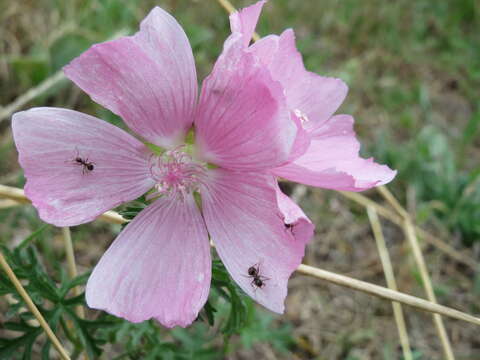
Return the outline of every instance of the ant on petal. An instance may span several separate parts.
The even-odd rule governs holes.
[[[284,225],[286,231],[290,231],[293,235],[293,232],[295,224],[291,223],[286,223],[285,221],[285,217],[284,217],[279,214],[276,215],[282,220],[282,221]]]
[[[93,171],[95,167],[95,163],[88,160],[90,159],[86,158],[82,158],[79,154],[79,152],[77,148],[76,150],[76,155],[73,161],[75,165],[83,166],[82,167],[82,173],[85,174],[88,172],[92,172]]]
[[[284,223],[285,228],[288,232],[288,230],[292,233],[293,233],[294,225],[295,224],[289,223]]]
[[[247,277],[252,278],[251,285],[254,289],[254,291],[258,288],[263,288],[266,284],[265,285],[266,280],[270,280],[271,279],[265,276],[261,275],[260,274],[260,266],[258,262],[257,264],[250,266],[247,271],[248,275]]]

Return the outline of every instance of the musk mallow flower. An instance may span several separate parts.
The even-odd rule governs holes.
[[[192,51],[185,34],[174,18],[160,8],[156,8],[141,22],[140,31],[134,35],[95,45],[65,67],[65,74],[97,102],[119,115],[142,141],[109,123],[79,112],[57,108],[36,108],[14,114],[12,121],[13,134],[26,179],[25,191],[43,220],[58,226],[71,226],[91,221],[105,211],[148,192],[152,202],[129,223],[99,261],[86,285],[86,300],[90,307],[101,309],[134,322],[154,318],[167,327],[189,325],[207,300],[211,276],[210,236],[227,269],[241,288],[258,302],[273,311],[283,312],[288,279],[303,257],[305,244],[313,234],[313,225],[290,199],[279,192],[275,177],[268,171],[287,162],[296,136],[296,125],[292,122],[281,83],[272,79],[269,70],[243,48],[243,34],[235,33],[227,40],[211,74],[204,80],[201,93],[197,102],[197,81]],[[265,281],[262,287],[256,287],[248,270],[254,266]],[[193,126],[195,143],[185,140]],[[163,148],[163,152],[151,151],[152,145]]]
[[[285,49],[280,37],[267,37],[257,46],[248,44],[263,1],[231,17],[233,31],[211,73],[203,82],[200,95],[197,101],[197,80],[192,52],[185,33],[172,16],[157,7],[142,21],[139,32],[134,35],[95,45],[65,67],[65,74],[97,102],[121,117],[137,137],[94,117],[71,110],[56,108],[36,108],[14,114],[12,121],[13,134],[27,182],[24,189],[43,220],[58,226],[72,226],[91,221],[105,211],[147,193],[152,202],[127,225],[100,260],[87,283],[86,296],[88,305],[136,322],[154,318],[167,327],[190,325],[207,300],[211,276],[210,237],[231,276],[246,293],[272,311],[283,313],[288,279],[303,257],[305,245],[313,234],[313,225],[298,206],[278,189],[276,175],[313,185],[335,188],[336,175],[347,176],[343,168],[353,169],[358,156],[349,145],[343,155],[336,154],[332,147],[348,145],[346,138],[353,136],[351,126],[331,116],[345,95],[341,94],[342,87],[329,86],[325,89],[314,81],[304,84],[307,89],[311,85],[314,96],[327,95],[312,113],[308,102],[297,101],[304,89],[292,79],[283,78],[276,66],[291,69],[304,68],[298,53]],[[315,140],[325,147],[318,154],[320,163],[331,164],[322,172],[314,166],[312,178],[326,176],[330,185],[287,176],[286,168],[301,177],[302,157],[315,157]],[[380,165],[370,164],[370,168],[350,175],[353,191],[389,181],[394,172],[374,170]],[[248,274],[253,266],[265,280],[259,288]],[[268,55],[268,47],[284,60],[280,66]],[[324,117],[311,123],[323,123],[322,127],[309,125],[319,113]],[[339,188],[346,188],[338,176]]]

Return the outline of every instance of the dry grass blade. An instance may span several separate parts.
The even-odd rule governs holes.
[[[343,286],[371,294],[375,296],[415,307],[428,312],[436,313],[451,317],[455,319],[466,321],[480,326],[480,318],[475,317],[457,310],[440,305],[409,295],[372,284],[310,266],[304,265],[300,265],[297,271],[300,273],[321,279]],[[0,197],[10,198],[25,203],[29,202],[23,193],[23,190],[2,185],[0,185]],[[127,222],[118,213],[110,211],[99,217],[99,218],[111,223],[122,223]]]
[[[307,265],[302,264],[296,269],[299,273],[311,276],[342,286],[361,291],[378,297],[408,305],[427,312],[439,314],[459,320],[466,321],[480,326],[480,318],[475,317],[457,310],[425,300],[420,298],[396,291],[380,286],[328,271]]]
[[[397,285],[395,279],[392,265],[383,234],[378,216],[374,208],[368,205],[367,211],[376,242],[388,287],[393,290],[397,291]],[[403,353],[405,360],[412,360],[413,358],[405,322],[401,305],[397,302],[392,302],[393,311],[398,330]]]
[[[46,79],[37,86],[30,89],[7,106],[0,107],[0,122],[9,117],[15,112],[20,109],[26,104],[37,97],[44,93],[50,89],[54,86],[61,83],[62,81],[66,80],[63,70],[59,70],[51,76]],[[126,35],[126,31],[123,28],[113,35],[110,39],[116,38],[120,36]]]
[[[0,122],[8,117],[13,114],[13,113],[38,96],[51,88],[55,85],[59,84],[61,81],[66,79],[62,71],[60,70],[50,77],[45,80],[37,86],[30,89],[22,95],[20,96],[13,102],[7,106],[0,108]]]
[[[476,262],[470,256],[455,249],[448,244],[432,235],[419,227],[415,226],[415,230],[417,234],[430,244],[457,261],[468,266],[473,270],[477,270],[478,266]],[[390,210],[360,194],[356,193],[339,191],[343,196],[365,207],[370,206],[374,208],[378,214],[399,226],[403,228],[403,219]]]
[[[0,201],[0,209],[3,209],[17,206],[20,204],[17,201],[9,199],[4,199]]]
[[[413,252],[416,263],[419,269],[422,280],[422,282],[427,294],[427,298],[433,303],[437,302],[430,279],[424,258],[418,243],[413,225],[408,217],[405,221],[405,232]],[[446,359],[450,360],[454,360],[454,355],[443,321],[440,315],[434,313],[434,322],[442,344]]]
[[[419,270],[423,285],[427,295],[427,298],[433,303],[437,303],[436,299],[426,263],[418,241],[412,221],[408,213],[400,204],[390,191],[385,186],[381,186],[377,188],[380,193],[389,203],[404,219],[403,227],[414,256],[415,262]],[[446,359],[450,360],[454,360],[454,355],[442,318],[437,314],[433,314],[434,321],[444,352]]]
[[[72,244],[71,233],[69,227],[62,227],[62,232],[64,243],[66,255],[67,263],[68,275],[72,279],[78,276],[77,270],[74,253],[73,242]],[[77,315],[81,318],[85,318],[84,308],[80,305],[76,307],[76,311]],[[77,296],[80,294],[80,290],[79,286],[74,286],[73,291],[74,295]]]
[[[58,339],[51,329],[48,324],[31,299],[16,276],[4,257],[2,253],[0,253],[0,264],[3,269],[25,302],[27,306],[39,323],[44,330],[63,360],[70,360],[69,355],[63,347]]]

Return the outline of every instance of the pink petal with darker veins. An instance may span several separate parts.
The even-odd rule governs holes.
[[[292,110],[304,115],[306,128],[320,124],[328,120],[336,111],[342,103],[349,89],[342,80],[318,75],[305,69],[302,58],[295,45],[295,36],[293,30],[288,29],[279,36],[271,35],[260,40],[253,44],[249,49],[267,65],[274,79],[280,81],[286,92],[288,107]]]
[[[280,313],[284,312],[284,300],[287,294],[287,282],[292,272],[298,267],[304,254],[304,239],[296,240],[291,232],[285,228],[282,215],[278,207],[274,179],[270,175],[259,173],[236,172],[220,169],[211,170],[209,180],[202,190],[202,203],[203,213],[207,227],[219,255],[230,274],[240,287],[256,301],[271,310]],[[253,266],[258,266],[260,275],[264,278],[264,286],[258,288],[252,284],[253,278],[248,276],[248,269]]]
[[[154,144],[169,148],[176,146],[182,141],[193,121],[197,92],[196,72],[191,48],[183,30],[173,17],[156,6],[142,22],[138,33],[131,37],[124,37],[116,40],[94,45],[64,68],[65,74],[97,102],[122,117],[132,130]]]
[[[86,300],[90,307],[104,310],[133,322],[140,322],[154,317],[163,325],[167,327],[181,326],[186,327],[195,320],[207,299],[210,285],[211,271],[210,247],[205,225],[193,197],[189,195],[183,198],[162,197],[138,214],[117,238],[100,260],[89,279],[86,290]]]
[[[305,246],[311,239],[314,233],[315,226],[313,224],[300,207],[289,197],[282,192],[277,185],[276,192],[278,205],[282,215],[286,228],[293,234],[295,241]]]
[[[312,140],[306,153],[291,163],[273,170],[275,175],[297,182],[309,185],[338,190],[355,191],[360,191],[390,182],[396,176],[396,171],[391,170],[388,166],[376,164],[372,159],[364,159],[359,156],[360,144],[356,139],[353,127],[354,119],[348,115],[335,115],[327,122],[312,131]]]
[[[217,61],[211,74],[204,80],[195,125],[196,135],[200,156],[205,160],[225,168],[240,170],[266,169],[280,165],[286,162],[290,154],[297,130],[286,106],[283,90],[278,82],[273,81],[266,67],[259,65],[252,54],[246,53],[239,34],[232,34],[225,43],[223,52]]]
[[[290,155],[289,154],[288,163],[293,161],[305,153],[310,146],[311,138],[310,132],[304,129],[301,118],[297,116],[294,112],[291,112],[291,118],[294,122],[297,128],[297,135],[294,142]]]
[[[243,42],[244,46],[248,46],[255,30],[256,25],[261,12],[266,0],[262,0],[252,5],[235,12],[230,15],[230,26],[232,32],[237,32],[242,33],[244,37]]]
[[[148,151],[142,143],[122,130],[106,122],[75,111],[56,108],[35,108],[14,114],[12,121],[13,136],[19,153],[19,161],[24,170],[26,179],[25,193],[38,210],[43,221],[59,226],[71,226],[91,221],[104,212],[124,202],[136,199],[151,188],[155,184],[151,178],[148,163]],[[76,161],[77,156],[94,167],[90,170],[80,163]]]

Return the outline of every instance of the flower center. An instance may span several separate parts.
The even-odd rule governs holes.
[[[206,174],[206,165],[194,161],[190,155],[184,151],[185,145],[182,145],[172,150],[167,150],[159,156],[153,154],[150,159],[150,171],[152,176],[155,181],[155,192],[149,195],[150,198],[166,194],[179,194],[183,196],[198,190]]]

